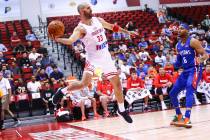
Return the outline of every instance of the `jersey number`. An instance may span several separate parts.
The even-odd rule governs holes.
[[[103,41],[103,37],[104,36],[100,35],[98,37],[97,35],[98,42],[99,42]]]
[[[183,62],[186,63],[187,63],[187,61],[185,57],[183,57]]]

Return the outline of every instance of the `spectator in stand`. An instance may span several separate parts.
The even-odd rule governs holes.
[[[207,32],[206,31],[205,37],[208,43],[210,44],[210,26]]]
[[[107,104],[112,101],[116,101],[114,94],[113,88],[109,80],[102,74],[101,81],[98,81],[97,84],[97,89],[96,93],[99,95],[99,99],[101,103],[104,110],[104,116],[107,117],[109,116],[108,107],[107,109]]]
[[[174,68],[173,64],[172,64],[169,62],[167,62],[164,68],[164,69],[167,74],[172,75],[174,72]]]
[[[51,87],[49,83],[47,81],[44,85],[44,89],[42,91],[41,96],[42,94],[42,99],[46,108],[45,113],[46,115],[50,115],[50,111],[49,106],[53,106],[52,101],[52,97],[54,94],[54,92]]]
[[[8,69],[7,65],[2,65],[2,71],[4,78],[8,78],[12,77],[13,73]]]
[[[41,84],[38,80],[37,82],[35,76],[32,76],[31,79],[32,80],[27,83],[27,89],[32,96],[32,98],[34,94],[35,96],[35,94],[41,97],[40,90],[41,92]]]
[[[90,97],[90,93],[88,87],[85,88],[81,90],[76,91],[72,91],[72,95],[71,93],[70,97],[72,101],[72,104],[75,106],[80,107],[82,114],[82,121],[86,120],[85,111],[85,107],[86,107],[90,108],[92,105],[94,113],[94,118],[98,118],[99,116],[98,112],[97,114],[96,102],[95,97],[94,99],[91,95]]]
[[[118,55],[117,55],[119,59],[123,61],[124,60],[126,60],[125,53],[123,50],[119,50],[119,51]]]
[[[128,49],[126,44],[125,43],[121,41],[119,44],[119,49],[124,51],[128,51],[126,50]]]
[[[158,51],[156,58],[155,56],[155,61],[156,65],[160,65],[160,66],[164,67],[166,62],[166,58],[163,54],[162,51]]]
[[[169,54],[170,56],[170,63],[173,64],[177,61],[176,60],[177,57],[173,49],[172,49]]]
[[[147,49],[148,47],[148,45],[147,41],[145,41],[144,37],[142,37],[140,43],[139,41],[138,46],[140,49],[143,48]]]
[[[7,47],[3,44],[1,43],[1,39],[0,41],[0,52],[7,52],[8,51]]]
[[[138,91],[145,88],[144,85],[144,81],[140,78],[138,77],[136,72],[133,68],[133,70],[131,70],[131,76],[132,77],[128,78],[127,83],[127,91]],[[144,110],[146,110],[147,112],[148,108],[148,96],[144,98]]]
[[[164,26],[161,31],[161,33],[163,33],[165,35],[170,37],[171,35],[172,37],[172,31],[168,28],[166,24],[164,24]]]
[[[15,88],[15,95],[23,94],[27,94],[26,86],[22,79],[21,78],[17,80],[17,84],[18,83]]]
[[[31,41],[28,41],[26,47],[27,52],[30,52],[32,50],[33,46]]]
[[[168,53],[168,52],[170,48],[170,44],[174,43],[168,38],[170,37],[166,36],[162,31],[161,34],[159,38],[160,43],[164,46],[163,50],[164,48],[164,52],[165,54]]]
[[[126,74],[127,76],[130,75],[130,68],[132,67],[127,64],[127,60],[123,60],[123,63],[120,65],[119,66],[122,72]]]
[[[144,87],[149,90],[152,95],[155,95],[155,93],[153,85],[153,80],[150,76],[146,75],[145,78],[144,83]]]
[[[200,24],[198,24],[197,27],[197,33],[200,37],[205,36],[205,30],[202,29]]]
[[[14,55],[18,54],[22,54],[22,53],[26,52],[26,47],[22,44],[16,44],[18,45],[14,46],[13,51]]]
[[[32,51],[29,55],[29,59],[31,62],[36,61],[37,61],[37,59],[42,57],[42,55],[36,52],[36,48],[32,48]]]
[[[13,44],[17,44],[21,43],[21,41],[18,36],[16,32],[13,32],[13,33],[10,39],[12,45]]]
[[[173,83],[173,81],[172,76],[171,76],[168,74],[166,72],[163,67],[159,68],[159,74],[155,77],[154,81],[154,85],[156,89],[156,94],[158,95],[161,102],[162,110],[168,109],[167,108],[164,102],[164,98],[163,95],[168,95],[168,94],[170,91],[172,87]]]
[[[150,67],[149,67],[147,72],[148,74],[147,75],[152,79],[154,79],[155,78],[157,74],[157,71],[151,64]]]
[[[149,6],[146,4],[144,6],[144,11],[147,12],[153,12],[153,10],[147,7]]]
[[[54,64],[54,62],[53,58],[49,55],[47,54],[49,53],[44,53],[40,63],[42,65],[40,66],[45,68],[49,65],[52,64]]]
[[[49,82],[48,80],[48,76],[45,72],[45,69],[43,68],[38,68],[36,74],[35,73],[36,77],[36,80],[44,83]]]
[[[144,79],[147,74],[148,69],[148,65],[146,64],[143,63],[145,62],[143,62],[139,63],[139,66],[137,68],[136,73],[137,71],[137,76],[141,78],[142,79]]]
[[[148,58],[151,62],[152,60],[152,59],[147,51],[144,50],[146,49],[142,47],[140,50],[139,54],[138,55],[140,60],[144,62],[148,61]]]
[[[208,30],[210,26],[210,22],[209,15],[206,15],[206,17],[201,23],[205,31],[209,31]]]
[[[28,67],[32,64],[31,63],[28,57],[26,51],[24,54],[23,52],[23,56],[18,60],[18,63],[20,67]]]
[[[27,30],[27,35],[26,33],[25,39],[28,41],[33,41],[37,40],[36,36],[29,30]]]
[[[137,29],[133,22],[131,21],[129,21],[126,25],[126,29],[129,31],[135,31]]]
[[[16,74],[20,74],[20,68],[17,64],[16,61],[12,61],[12,62],[9,69],[10,69],[11,72],[15,75]]]
[[[6,64],[8,59],[4,57],[3,52],[0,52],[0,64]]]
[[[192,25],[189,25],[189,33],[191,37],[195,37],[197,33],[197,28]]]
[[[56,81],[61,80],[63,79],[64,81],[64,74],[58,70],[57,66],[54,66],[53,68],[53,72],[50,74],[50,78],[52,82]]]

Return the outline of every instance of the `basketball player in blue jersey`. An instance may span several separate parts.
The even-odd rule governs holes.
[[[201,45],[200,41],[189,36],[188,31],[188,26],[185,24],[180,24],[179,29],[179,35],[180,39],[176,46],[177,52],[178,52],[177,56],[177,60],[174,66],[178,68],[178,67],[182,67],[184,70],[178,78],[170,92],[170,96],[171,102],[173,105],[175,109],[176,115],[172,121],[171,124],[176,126],[190,128],[192,127],[190,120],[191,111],[193,103],[193,93],[195,92],[197,85],[198,81],[197,76],[197,70],[198,64],[196,60],[198,59],[198,61],[200,64],[209,58],[207,54]],[[182,114],[180,109],[178,99],[177,97],[181,90],[186,90],[186,111],[184,117]]]
[[[74,30],[72,34],[68,39],[64,38],[54,38],[56,42],[64,44],[70,45],[79,39],[84,43],[86,52],[86,65],[83,74],[82,80],[69,84],[68,87],[61,90],[55,94],[52,101],[56,104],[62,99],[65,93],[68,93],[74,90],[78,90],[88,86],[94,73],[94,69],[99,67],[103,71],[104,75],[108,78],[113,86],[115,94],[118,104],[119,111],[118,112],[128,123],[132,123],[132,119],[129,115],[124,106],[124,100],[119,76],[118,75],[117,70],[112,59],[110,54],[108,50],[108,46],[107,39],[105,33],[105,28],[112,31],[125,33],[131,35],[137,35],[137,33],[128,31],[116,25],[108,23],[103,18],[92,17],[92,10],[88,3],[78,4],[78,11],[80,15],[81,20],[78,25]]]

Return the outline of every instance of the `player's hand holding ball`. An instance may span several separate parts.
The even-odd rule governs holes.
[[[62,22],[58,20],[53,20],[55,21],[51,21],[48,26],[48,34],[49,38],[57,42],[59,42],[59,37],[62,37],[63,36],[65,31],[65,27],[63,23],[64,22]]]

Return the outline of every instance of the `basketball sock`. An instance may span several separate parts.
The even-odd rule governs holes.
[[[187,109],[185,113],[185,118],[190,118],[191,113],[191,109]]]
[[[175,108],[176,115],[178,115],[182,114],[180,108],[178,107],[179,108]]]
[[[120,112],[124,112],[125,110],[124,103],[118,103],[118,107]]]

